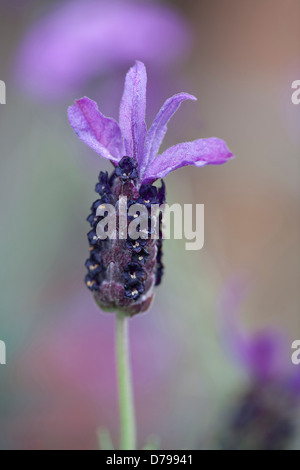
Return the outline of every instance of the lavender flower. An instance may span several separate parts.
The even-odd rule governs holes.
[[[248,384],[245,390],[236,400],[230,411],[227,422],[227,426],[223,431],[220,439],[222,448],[238,450],[279,450],[286,449],[294,437],[296,429],[295,416],[300,401],[300,377],[299,370],[292,366],[290,358],[290,346],[283,332],[270,328],[250,334],[243,330],[236,316],[237,309],[245,296],[245,286],[235,280],[226,288],[221,304],[222,334],[228,348],[233,354],[235,361],[239,362],[248,378]]]
[[[29,28],[22,40],[16,63],[16,78],[21,87],[44,99],[56,100],[74,92],[95,77],[110,75],[112,71],[121,68],[138,57],[159,68],[164,67],[186,55],[191,43],[191,33],[186,21],[172,6],[159,4],[158,2],[133,0],[71,0],[61,2]]]
[[[221,164],[234,157],[223,141],[216,138],[202,139],[173,146],[161,154],[157,155],[167,129],[167,123],[183,101],[197,99],[193,96],[182,92],[168,99],[162,107],[148,131],[145,123],[146,101],[146,85],[147,79],[145,65],[137,61],[126,76],[124,92],[121,102],[119,123],[101,114],[96,103],[86,97],[76,101],[68,110],[69,121],[79,138],[101,156],[110,160],[115,167],[111,177],[101,172],[96,189],[101,197],[92,205],[92,212],[88,219],[92,227],[88,235],[91,253],[86,265],[88,270],[86,284],[93,292],[96,300],[102,309],[114,311],[118,310],[131,315],[147,310],[153,297],[154,286],[159,284],[163,275],[162,252],[162,235],[160,226],[159,239],[152,239],[149,232],[146,240],[141,236],[138,240],[122,239],[99,241],[95,228],[100,220],[97,216],[98,207],[108,202],[118,208],[119,196],[128,196],[129,204],[139,203],[149,209],[149,204],[163,204],[165,200],[165,186],[163,180],[159,190],[153,184],[156,180],[183,166],[190,165],[200,167],[210,164]]]

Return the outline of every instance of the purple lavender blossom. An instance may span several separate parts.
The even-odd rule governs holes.
[[[227,417],[227,427],[222,430],[220,441],[222,448],[237,450],[282,450],[287,448],[295,435],[296,428],[295,417],[300,401],[300,376],[299,369],[292,365],[290,355],[290,345],[285,334],[281,331],[270,328],[250,334],[243,330],[237,317],[237,312],[243,299],[245,298],[246,286],[239,280],[234,279],[226,288],[222,297],[221,305],[222,336],[225,341],[225,345],[233,355],[234,360],[241,365],[248,378],[248,385],[236,400]]]
[[[153,184],[156,180],[181,167],[188,165],[201,166],[224,163],[233,157],[225,142],[216,138],[202,139],[173,146],[161,154],[157,155],[167,130],[168,122],[184,100],[197,100],[194,96],[184,93],[180,93],[168,99],[162,107],[148,131],[145,124],[146,102],[146,88],[147,76],[144,64],[137,61],[126,76],[124,92],[121,102],[119,124],[112,119],[105,117],[98,109],[97,104],[86,97],[76,101],[68,110],[69,121],[79,138],[101,156],[110,160],[115,168],[111,177],[101,172],[96,189],[101,197],[92,205],[92,212],[88,219],[93,229],[88,233],[91,255],[86,265],[88,270],[86,284],[93,292],[96,300],[102,309],[115,311],[119,310],[131,315],[147,310],[153,297],[154,286],[159,284],[163,275],[162,252],[162,235],[160,227],[158,240],[150,238],[150,230],[146,242],[142,236],[137,240],[123,240],[119,239],[102,241],[98,238],[95,227],[100,221],[97,215],[97,208],[102,204],[111,203],[117,208],[119,196],[127,196],[131,203],[142,203],[149,211],[149,204],[165,204],[165,186],[163,182],[159,190]]]
[[[186,21],[171,5],[162,5],[152,1],[126,0],[70,0],[58,5],[29,29],[22,41],[16,64],[16,77],[21,86],[39,97],[52,100],[78,91],[79,87],[94,77],[111,73],[112,70],[125,66],[137,57],[158,68],[168,65],[180,57],[186,55],[191,43],[191,33]]]

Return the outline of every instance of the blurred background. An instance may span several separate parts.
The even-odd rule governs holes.
[[[100,170],[110,169],[110,165],[78,141],[68,123],[66,109],[77,98],[86,95],[98,102],[103,114],[117,118],[125,74],[136,58],[145,61],[149,75],[147,120],[149,125],[165,98],[184,90],[199,97],[197,103],[185,103],[170,124],[164,147],[186,140],[214,136],[225,139],[237,158],[223,166],[198,169],[187,167],[167,177],[168,202],[205,204],[205,247],[199,252],[185,251],[184,241],[165,241],[166,275],[150,311],[131,320],[132,356],[140,448],[152,434],[159,436],[161,449],[299,448],[298,410],[300,368],[291,364],[291,342],[300,338],[299,306],[300,236],[299,201],[300,107],[291,103],[291,83],[300,77],[300,4],[298,0],[200,0],[196,2],[129,0],[0,0],[0,79],[6,81],[7,105],[0,105],[0,196],[1,202],[0,339],[7,343],[7,366],[0,365],[0,449],[54,450],[59,449],[97,449],[97,428],[109,428],[114,444],[118,447],[118,413],[114,351],[114,317],[100,312],[83,283],[88,246],[86,238],[88,210],[95,198],[94,188]]]

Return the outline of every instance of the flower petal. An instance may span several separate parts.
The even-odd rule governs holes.
[[[126,156],[134,158],[140,165],[143,157],[146,130],[145,118],[146,106],[146,89],[147,79],[146,68],[142,62],[137,61],[127,74],[125,82],[125,86],[120,108],[120,119],[119,121],[123,137],[124,137]]]
[[[121,132],[118,124],[112,119],[108,118],[101,114],[96,103],[85,96],[84,98],[77,100],[73,106],[69,107],[68,112],[69,121],[79,138],[88,145],[100,155],[116,163],[122,158],[123,150],[123,144]]]
[[[163,178],[172,171],[187,165],[192,165],[200,167],[210,164],[222,164],[234,157],[223,140],[214,137],[206,139],[201,139],[191,142],[182,143],[170,148],[155,158],[146,171],[143,179],[143,183],[149,183],[153,182],[159,178]]]
[[[182,102],[189,99],[195,101],[198,99],[192,95],[185,93],[180,93],[173,96],[166,101],[160,110],[147,134],[145,142],[145,147],[144,158],[143,162],[142,173],[146,168],[153,160],[157,154],[161,145],[167,130],[167,124],[172,116],[173,116],[180,106]]]

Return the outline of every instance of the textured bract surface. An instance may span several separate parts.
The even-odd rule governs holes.
[[[138,186],[137,172],[134,160],[125,156],[110,177],[101,171],[96,189],[99,197],[92,206],[88,221],[91,226],[91,230],[88,234],[90,249],[90,256],[86,263],[88,273],[86,277],[86,285],[93,293],[96,301],[103,310],[114,311],[118,310],[130,315],[142,312],[148,309],[152,301],[154,286],[160,284],[163,272],[162,255],[162,234],[159,226],[159,239],[151,238],[151,229],[153,222],[151,215],[151,204],[162,205],[165,201],[165,187],[163,182],[159,191],[155,186],[149,185]],[[136,240],[127,235],[123,240],[120,232],[119,215],[119,202],[125,195],[127,199],[127,209],[134,204],[144,205],[148,214],[148,233],[143,232]],[[97,225],[105,218],[97,215],[97,211],[100,206],[104,212],[106,204],[114,205],[116,212],[116,233],[114,238],[100,239],[97,233]],[[127,227],[132,221],[132,217],[127,215]],[[161,219],[158,214],[156,223],[161,224]]]

